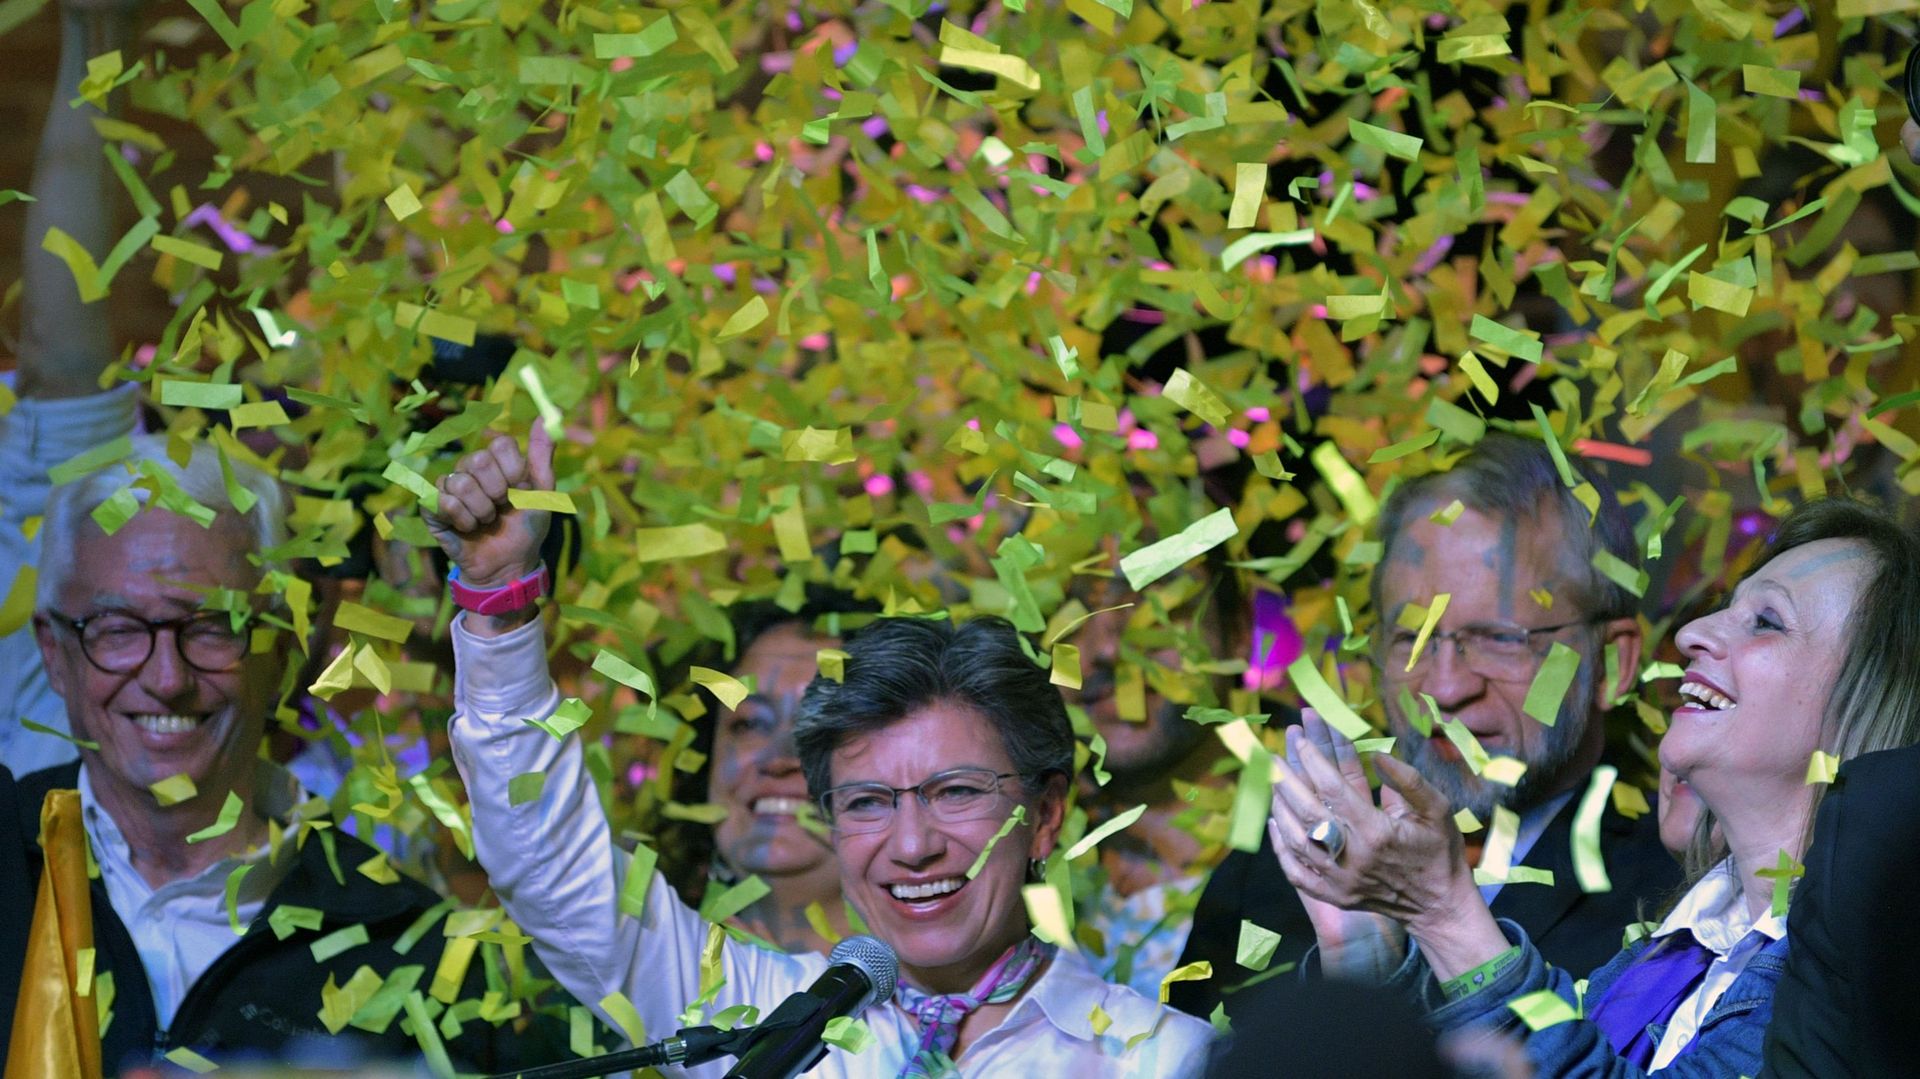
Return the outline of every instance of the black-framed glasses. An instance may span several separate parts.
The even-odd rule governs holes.
[[[986,819],[1000,815],[1004,802],[999,788],[1004,780],[1019,778],[1019,773],[996,773],[986,768],[961,768],[939,773],[912,787],[899,788],[875,782],[855,783],[831,788],[817,799],[823,816],[835,829],[845,834],[863,834],[885,830],[893,821],[901,795],[912,794],[937,821],[950,824]]]
[[[106,673],[125,674],[138,670],[151,657],[157,632],[164,629],[173,633],[176,650],[185,663],[203,673],[223,673],[238,668],[248,653],[250,641],[244,622],[236,628],[234,617],[225,611],[203,611],[177,619],[152,621],[122,611],[106,611],[79,619],[49,610],[49,620],[73,630],[89,663]]]
[[[1420,672],[1432,663],[1443,645],[1452,647],[1454,654],[1471,671],[1485,678],[1498,681],[1529,681],[1535,674],[1542,655],[1535,640],[1571,628],[1595,623],[1599,619],[1588,617],[1553,625],[1531,628],[1508,623],[1482,623],[1444,632],[1432,632],[1418,657],[1414,657],[1413,648],[1419,636],[1416,632],[1396,628],[1386,648],[1387,675],[1397,677]]]

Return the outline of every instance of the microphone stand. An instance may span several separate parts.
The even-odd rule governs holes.
[[[751,1040],[757,1027],[742,1027],[726,1032],[710,1025],[680,1029],[675,1036],[645,1046],[589,1058],[494,1074],[484,1079],[589,1079],[614,1073],[666,1065],[691,1066],[710,1061],[724,1055],[737,1055]]]

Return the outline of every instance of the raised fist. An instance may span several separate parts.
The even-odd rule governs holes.
[[[554,490],[553,443],[543,423],[535,421],[525,454],[511,436],[497,435],[487,447],[464,456],[455,470],[436,483],[439,494],[437,511],[425,515],[427,527],[460,570],[463,585],[482,590],[504,587],[536,570],[551,516],[547,511],[514,509],[507,496],[510,489]]]

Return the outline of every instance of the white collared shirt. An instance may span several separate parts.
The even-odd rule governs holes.
[[[1786,935],[1786,920],[1769,912],[1756,920],[1749,915],[1742,884],[1730,858],[1713,867],[1685,896],[1652,935],[1657,938],[1688,929],[1697,941],[1716,955],[1697,989],[1682,1001],[1671,1017],[1651,1063],[1650,1071],[1665,1069],[1696,1036],[1706,1016],[1759,950]]]
[[[267,861],[265,848],[222,859],[193,876],[153,888],[131,863],[129,845],[120,827],[96,800],[86,765],[81,766],[78,784],[86,833],[114,911],[128,931],[145,968],[159,1029],[167,1029],[190,988],[218,958],[241,939],[230,923],[225,896],[227,878],[241,864],[252,864],[236,898],[237,920],[243,934],[294,860],[283,855],[278,864]],[[292,806],[303,799],[288,775],[277,766],[262,760],[255,784],[265,814],[285,820]]]
[[[612,843],[596,789],[583,766],[578,737],[558,741],[524,721],[551,715],[560,700],[546,669],[543,628],[537,622],[492,640],[474,637],[457,618],[452,625],[456,662],[456,713],[450,729],[454,757],[471,797],[476,852],[512,920],[533,938],[536,952],[565,989],[612,1021],[602,1002],[617,992],[635,1007],[649,1040],[672,1035],[680,1012],[699,996],[702,948],[708,924],[681,903],[657,872],[646,886],[644,911],[638,918],[621,913],[618,902],[632,857]],[[1189,1077],[1205,1070],[1209,1025],[1098,977],[1079,956],[1062,950],[995,1028],[975,1039],[957,1063],[963,1076]],[[790,994],[807,988],[829,965],[818,953],[787,955],[728,940],[721,955],[725,981],[708,1013],[738,1004],[755,1004],[764,1016]],[[916,1020],[892,1000],[862,1015],[876,1040],[860,1054],[832,1050],[812,1074],[833,1079],[893,1079],[920,1037]],[[535,770],[545,774],[541,796],[516,807],[509,804],[508,781]],[[718,1077],[728,1065],[717,1062],[681,1074]],[[1096,1034],[1096,1008],[1107,1020]]]

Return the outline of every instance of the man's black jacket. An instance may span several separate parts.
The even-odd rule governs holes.
[[[1601,846],[1612,889],[1606,893],[1583,894],[1574,872],[1571,847],[1572,821],[1580,800],[1576,797],[1563,806],[1518,864],[1553,872],[1553,884],[1512,883],[1501,889],[1491,907],[1494,916],[1518,922],[1549,962],[1581,978],[1616,956],[1628,925],[1645,917],[1681,883],[1681,869],[1660,842],[1655,811],[1630,820],[1608,805],[1602,819]],[[1315,933],[1298,896],[1282,872],[1263,829],[1262,847],[1255,853],[1232,852],[1212,874],[1198,903],[1191,934],[1180,962],[1211,961],[1214,972],[1212,979],[1174,983],[1170,1003],[1203,1019],[1222,1001],[1233,1015],[1233,993],[1224,991],[1258,975],[1236,964],[1241,921],[1248,920],[1282,935],[1269,967],[1300,960],[1315,941]]]
[[[108,1074],[146,1064],[175,1047],[186,1047],[212,1060],[282,1058],[289,1045],[304,1038],[328,1038],[319,1016],[326,981],[343,987],[364,964],[384,979],[398,967],[419,966],[418,990],[425,996],[447,943],[438,923],[426,928],[403,956],[394,944],[441,899],[434,891],[406,877],[381,885],[354,870],[377,852],[351,836],[335,831],[336,860],[344,882],[335,878],[321,842],[310,837],[247,931],[190,988],[168,1029],[159,1029],[145,970],[134,944],[100,880],[92,882],[91,901],[97,971],[112,972],[115,994],[102,1048]],[[19,777],[0,767],[0,963],[0,1048],[10,1035],[43,858],[38,843],[40,807],[48,790],[77,787],[78,762]],[[531,1056],[540,1037],[519,1046],[511,1021],[498,1027],[473,1018],[447,1046],[455,1061],[483,1070],[503,1069]],[[355,1041],[354,1050],[372,1058],[417,1057],[419,1045],[401,1027],[404,1010],[379,1035],[348,1026],[336,1037]],[[296,929],[283,941],[269,928],[269,915],[284,904],[320,910],[324,921],[317,929]],[[368,940],[318,963],[309,946],[325,935],[357,924],[366,926]],[[479,955],[475,955],[460,999],[480,996],[486,985]]]

